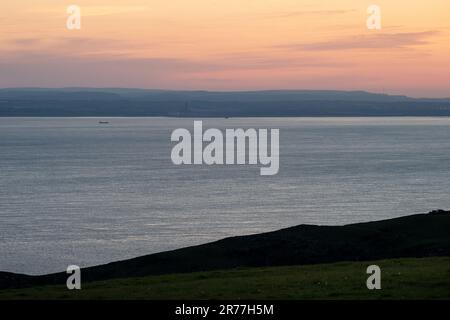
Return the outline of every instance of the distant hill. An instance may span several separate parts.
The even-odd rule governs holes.
[[[83,282],[154,275],[228,269],[239,267],[259,267],[329,263],[341,261],[362,261],[411,257],[450,256],[450,211],[435,211],[428,214],[422,214],[374,222],[354,224],[343,226],[325,226],[303,225],[267,233],[229,238],[211,243],[165,252],[83,269],[82,274]],[[62,273],[39,276],[31,276],[0,272],[0,289],[32,286],[37,285],[65,283],[68,274]]]
[[[66,88],[56,89],[34,88],[11,88],[9,89],[0,89],[0,116],[63,116],[165,116],[188,117],[268,117],[301,116],[450,116],[450,99],[416,99],[405,96],[380,94],[358,91],[330,91],[288,90],[222,92],[202,91],[177,91],[113,88]]]

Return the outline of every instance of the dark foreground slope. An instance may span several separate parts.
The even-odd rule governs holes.
[[[327,264],[254,268],[244,268],[225,270],[128,278],[82,283],[82,290],[68,290],[65,283],[48,286],[37,286],[29,288],[0,290],[0,300],[28,300],[105,300],[229,300],[258,300],[351,299],[450,299],[450,257],[433,257],[431,258],[404,258],[372,261],[342,262]],[[381,268],[382,276],[381,284],[382,290],[368,290],[366,284],[368,275],[366,271],[368,266],[374,264]]]
[[[143,276],[225,269],[240,267],[256,267],[328,263],[342,261],[362,261],[408,257],[450,256],[450,211],[435,211],[428,214],[422,214],[381,221],[340,226],[322,226],[302,225],[269,233],[229,238],[208,244],[145,256],[133,259],[83,269],[83,282],[102,280],[116,278],[139,277]],[[0,273],[0,289],[49,284],[65,283],[68,274],[63,273],[40,276],[30,276],[7,273]]]

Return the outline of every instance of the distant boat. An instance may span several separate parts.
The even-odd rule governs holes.
[[[109,122],[107,121],[99,121],[99,124],[109,124]]]

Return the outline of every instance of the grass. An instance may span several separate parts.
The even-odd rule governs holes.
[[[57,286],[47,286],[8,290],[0,290],[0,299],[148,299],[152,300],[167,299],[274,299],[450,299],[450,256],[440,258],[413,258],[382,260],[373,262],[344,262],[329,264],[262,268],[247,268],[222,271],[214,271],[119,279],[86,283],[82,284],[82,290],[67,290],[64,284]],[[366,267],[372,264],[379,265],[382,271],[381,282],[382,290],[368,290],[366,286]]]

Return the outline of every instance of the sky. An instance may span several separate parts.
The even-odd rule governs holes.
[[[361,90],[393,94],[403,94],[415,97],[450,97],[450,0],[444,0],[247,0],[38,0],[1,0],[0,5],[0,87],[129,87],[162,89],[217,90],[312,89]],[[75,4],[81,8],[81,30],[70,30],[65,26],[69,15],[66,8]],[[381,9],[381,30],[368,29],[366,23],[369,16],[366,9],[374,3]]]

